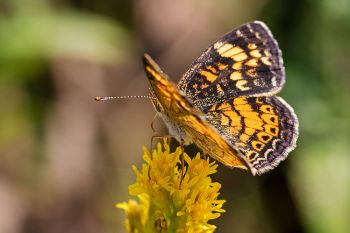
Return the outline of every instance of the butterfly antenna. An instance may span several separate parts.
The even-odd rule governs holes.
[[[113,96],[102,97],[98,96],[94,98],[96,102],[97,101],[105,101],[115,99],[125,99],[138,98],[142,98],[153,99],[153,97],[144,95],[140,95],[140,96]]]

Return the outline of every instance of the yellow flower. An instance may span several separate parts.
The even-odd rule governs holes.
[[[137,233],[160,232],[175,232],[173,233],[191,232],[195,233],[200,232],[214,232],[215,226],[208,223],[209,220],[217,218],[225,211],[222,208],[224,201],[218,199],[221,186],[218,182],[212,182],[210,175],[216,172],[217,164],[214,162],[210,163],[209,159],[205,160],[201,158],[199,152],[192,160],[187,154],[182,151],[181,147],[176,148],[175,152],[170,152],[169,144],[164,140],[164,150],[159,142],[157,148],[152,154],[145,148],[143,158],[145,161],[140,172],[134,165],[133,169],[137,176],[136,183],[129,186],[129,191],[130,195],[138,197],[140,202],[132,201],[125,203],[118,204],[117,207],[124,209],[127,215],[126,226],[129,232]],[[181,170],[181,153],[184,158],[184,171]]]
[[[127,221],[126,219],[125,225],[128,231],[131,232],[138,232],[137,229],[143,229],[148,219],[149,204],[148,195],[144,194],[145,195],[139,195],[138,197],[140,201],[139,203],[133,200],[129,200],[128,202],[119,203],[115,206],[124,210],[127,216]]]

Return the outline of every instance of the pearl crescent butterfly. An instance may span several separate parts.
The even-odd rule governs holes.
[[[204,152],[228,167],[247,169],[253,174],[262,174],[276,167],[295,148],[298,135],[298,121],[291,106],[284,101],[281,97],[275,96],[282,88],[285,82],[285,74],[281,52],[276,41],[268,28],[263,22],[256,21],[242,25],[225,35],[211,46],[198,58],[193,62],[189,69],[182,77],[177,85],[170,81],[168,77],[152,59],[149,55],[144,54],[144,67],[151,86],[150,93],[154,107],[169,129],[169,133],[179,141],[189,144],[194,143]]]

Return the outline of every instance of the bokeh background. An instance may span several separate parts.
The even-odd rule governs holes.
[[[176,1],[162,0],[0,0],[0,233],[123,232],[124,213],[114,207],[115,203],[129,199],[127,187],[135,178],[130,165],[141,163],[142,145],[149,146],[152,133],[150,125],[155,113],[148,99],[134,99],[95,103],[93,97],[99,95],[147,95],[148,84],[142,68],[141,56],[145,52],[150,53],[174,81],[178,80],[193,60],[207,47],[222,35],[242,23],[258,19],[268,23],[283,52],[287,76],[286,85],[280,94],[294,107],[300,122],[300,135],[297,148],[282,165],[262,177],[254,177],[243,171],[231,170],[221,166],[214,179],[223,184],[221,198],[228,200],[224,207],[227,211],[220,219],[211,222],[217,225],[217,232],[271,232],[350,233],[350,103],[350,1],[272,0],[180,0]],[[160,132],[167,133],[159,120],[156,127]]]

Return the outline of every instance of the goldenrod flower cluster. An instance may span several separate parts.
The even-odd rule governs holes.
[[[182,151],[181,147],[176,148],[175,152],[170,152],[170,146],[164,139],[163,150],[160,142],[157,146],[157,149],[153,151],[152,156],[145,147],[143,157],[145,161],[140,171],[133,165],[133,169],[137,176],[136,183],[129,186],[129,191],[130,195],[138,197],[138,201],[130,200],[127,202],[117,204],[117,207],[123,209],[127,215],[126,226],[129,232],[136,233],[166,232],[183,233],[181,232],[205,233],[214,232],[215,226],[208,223],[209,220],[218,218],[225,211],[221,208],[225,200],[218,200],[219,191],[221,187],[220,184],[211,180],[210,175],[216,172],[217,164],[201,158],[199,152],[192,160],[187,154]],[[181,161],[181,155],[184,156],[184,170],[182,170]]]

